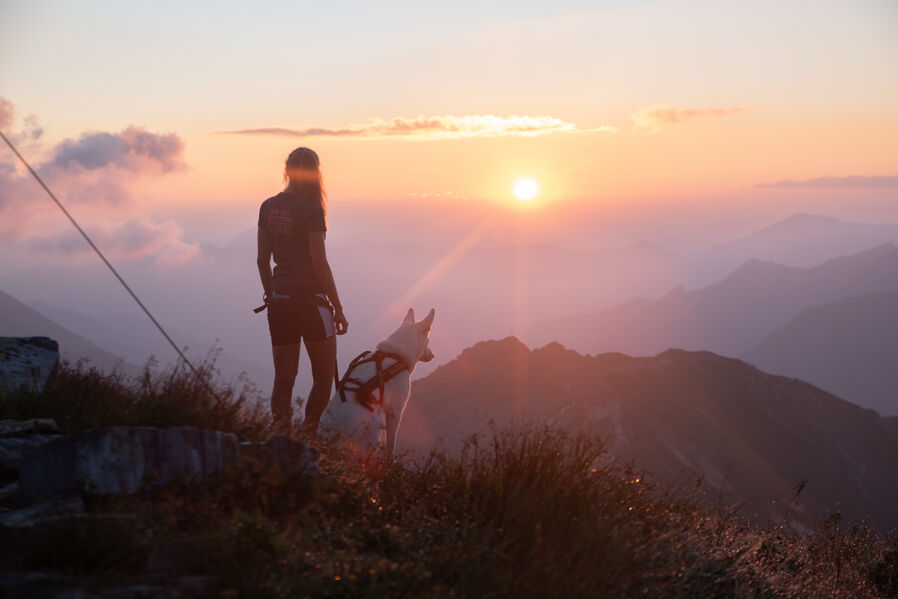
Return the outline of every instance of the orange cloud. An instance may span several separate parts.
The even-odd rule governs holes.
[[[518,116],[474,115],[456,116],[446,115],[442,116],[421,116],[414,118],[395,117],[389,120],[377,119],[365,124],[333,128],[315,126],[298,129],[278,127],[257,128],[227,131],[221,133],[236,135],[269,135],[293,137],[308,137],[321,136],[367,138],[402,137],[416,139],[453,139],[479,137],[520,136],[532,136],[556,133],[615,132],[615,127],[603,126],[592,129],[579,129],[573,124],[551,116]]]
[[[651,106],[639,110],[631,116],[637,127],[647,128],[657,131],[663,126],[683,123],[700,118],[713,117],[721,117],[752,110],[748,107],[719,107],[697,108],[684,108],[669,106]]]

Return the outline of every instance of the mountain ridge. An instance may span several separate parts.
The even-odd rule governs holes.
[[[400,439],[408,449],[423,451],[439,441],[456,450],[468,435],[487,432],[489,421],[501,427],[531,422],[597,435],[608,441],[609,450],[622,463],[632,459],[636,469],[646,469],[669,480],[691,474],[703,476],[711,496],[725,496],[746,504],[745,516],[760,520],[793,521],[809,526],[829,509],[840,509],[847,516],[887,527],[898,526],[893,500],[898,497],[898,475],[889,456],[898,455],[898,418],[886,418],[798,380],[769,374],[738,359],[719,356],[713,353],[670,349],[652,357],[632,357],[618,353],[585,356],[556,343],[532,350],[514,337],[475,344],[413,385],[412,397],[403,419]],[[807,484],[796,501],[794,489],[804,480]]]
[[[591,354],[617,350],[632,355],[652,355],[671,347],[695,350],[709,350],[719,354],[737,356],[760,343],[765,337],[809,307],[872,291],[898,291],[898,247],[889,241],[856,255],[836,258],[810,268],[792,267],[755,259],[747,262],[721,281],[695,290],[676,291],[654,300],[632,300],[599,312],[544,320],[530,328],[524,338],[534,346],[556,340],[568,347]]]

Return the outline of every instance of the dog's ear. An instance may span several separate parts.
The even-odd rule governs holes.
[[[402,322],[402,324],[413,323],[415,320],[413,308],[409,308],[409,309],[404,318]]]
[[[429,332],[432,326],[435,315],[435,310],[431,309],[427,316],[418,323],[424,328],[425,332]]]

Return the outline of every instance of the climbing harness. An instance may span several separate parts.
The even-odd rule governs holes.
[[[374,412],[376,407],[383,405],[385,383],[408,369],[405,359],[398,354],[378,349],[374,352],[366,351],[357,356],[350,364],[342,380],[338,376],[339,371],[335,369],[335,381],[336,389],[342,402],[347,402],[346,392],[352,392],[356,401],[368,410]],[[367,363],[374,363],[376,367],[376,372],[374,376],[366,380],[360,380],[352,376],[353,371],[358,367]],[[385,359],[393,359],[393,363],[384,368],[383,363]],[[377,399],[374,395],[374,389],[378,390]]]

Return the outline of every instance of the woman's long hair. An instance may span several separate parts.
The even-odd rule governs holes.
[[[320,169],[320,162],[317,153],[306,147],[299,147],[292,151],[286,160],[284,178],[286,186],[285,191],[314,199],[320,203],[326,219],[327,213],[326,193],[323,184],[323,180]]]

